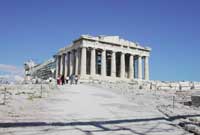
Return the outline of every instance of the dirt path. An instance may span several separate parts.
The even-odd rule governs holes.
[[[29,99],[17,96],[6,106],[0,106],[1,113],[0,114],[0,135],[67,135],[65,134],[74,135],[128,135],[132,134],[141,135],[179,135],[188,134],[180,128],[175,126],[169,121],[158,111],[152,106],[146,105],[147,102],[151,102],[152,99],[145,99],[146,97],[142,100],[142,95],[139,101],[131,102],[124,97],[111,91],[105,89],[80,84],[82,85],[71,86],[70,85],[64,86],[57,90],[52,91],[47,98],[28,100]]]

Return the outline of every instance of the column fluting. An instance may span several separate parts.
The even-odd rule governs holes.
[[[73,69],[74,65],[73,67],[74,63],[74,52],[72,50],[70,53],[70,67],[69,65],[70,71],[69,70],[70,74],[68,75],[72,75],[73,73]]]
[[[134,61],[133,63],[134,59],[134,57],[131,53],[129,60],[129,78],[132,79],[134,78]]]
[[[84,46],[81,50],[81,74],[82,76],[86,75],[86,49]]]
[[[76,52],[75,55],[76,59],[75,57],[75,75],[78,75],[79,61],[79,53],[78,49],[74,52]]]
[[[63,63],[63,53],[60,57],[60,73],[59,73],[62,77],[63,73],[63,66],[64,68]]]
[[[121,60],[120,73],[120,77],[123,78],[125,77],[125,55],[122,51],[121,56]]]
[[[102,50],[101,63],[101,74],[102,76],[106,76],[106,50]]]
[[[60,56],[58,55],[56,55],[56,79],[59,75],[60,71],[60,63],[59,65],[60,61]]]
[[[91,76],[94,76],[96,73],[96,52],[95,48],[92,48],[91,53],[91,65],[90,70],[91,72]]]
[[[138,56],[138,79],[142,79],[142,57],[140,56]]]
[[[144,68],[145,68],[144,72],[144,76],[145,80],[149,80],[149,57],[147,56],[145,57]]]

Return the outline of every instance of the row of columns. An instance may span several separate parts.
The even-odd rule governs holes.
[[[87,48],[83,47],[81,48],[81,52],[78,48],[76,51],[72,51],[65,54],[61,55],[57,57],[56,65],[56,76],[65,74],[63,75],[67,76],[73,74],[84,76],[86,75],[86,71],[87,71],[86,67],[87,61]],[[90,67],[90,74],[91,76],[95,76],[96,74],[96,50],[95,48],[91,48]],[[107,75],[106,66],[106,50],[102,50],[101,55],[101,76],[105,76]],[[116,77],[116,52],[111,52],[111,75],[112,77]],[[120,61],[120,76],[121,78],[125,78],[125,53],[121,52]],[[130,79],[134,79],[134,55],[132,54],[130,54],[129,63],[129,70],[128,75]],[[149,80],[149,60],[147,56],[145,56],[144,59],[144,78],[145,80]],[[138,75],[137,74],[138,79],[143,79],[142,76],[143,76],[142,71],[142,56],[138,56],[138,68],[137,66],[138,72],[137,71]],[[67,55],[71,54],[70,55],[70,56]],[[80,69],[80,73],[79,71]]]
[[[57,55],[56,58],[56,77],[60,75],[69,76],[73,74],[77,74],[78,76],[79,64],[80,54],[78,50],[76,51],[72,51],[65,53],[61,55]]]

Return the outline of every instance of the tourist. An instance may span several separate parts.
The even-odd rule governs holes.
[[[75,75],[75,82],[76,86],[78,82],[78,77],[79,76]]]
[[[60,75],[58,75],[57,80],[57,85],[60,85]]]
[[[70,74],[69,79],[71,85],[72,83],[72,76]]]
[[[71,75],[70,78],[70,83],[72,86],[74,79],[74,75]]]
[[[62,75],[61,78],[61,85],[64,85],[64,79],[65,81],[64,76],[65,75]]]
[[[66,84],[68,84],[69,80],[69,76],[66,76],[65,81]]]

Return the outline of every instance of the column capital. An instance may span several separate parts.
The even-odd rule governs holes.
[[[92,51],[97,49],[95,47],[91,47],[90,49],[89,47],[90,51]]]
[[[130,52],[130,56],[136,56],[136,54],[131,54]]]
[[[107,50],[104,48],[100,50],[102,50],[102,52]]]
[[[112,50],[111,49],[111,53],[116,53],[118,51]]]
[[[82,49],[83,48],[89,48],[86,46],[81,46],[80,48]]]
[[[119,52],[122,54],[126,54],[127,53],[123,51]]]
[[[75,52],[78,52],[82,49],[79,47],[75,49]]]
[[[55,58],[57,58],[59,56],[56,54],[52,56]]]
[[[74,52],[74,51],[73,49],[68,52],[72,53]]]
[[[62,57],[60,56],[62,55],[58,54],[54,56],[57,58]]]

